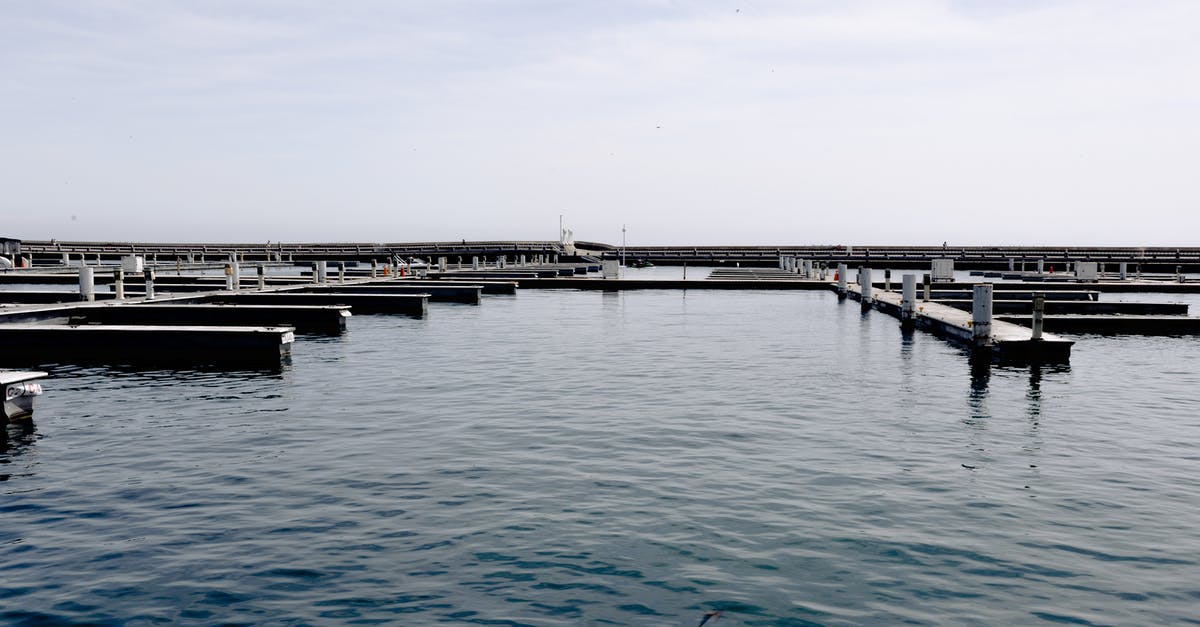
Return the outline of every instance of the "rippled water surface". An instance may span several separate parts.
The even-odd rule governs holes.
[[[433,305],[427,319],[357,315],[344,337],[301,337],[284,372],[188,372],[58,368],[47,382],[33,430],[10,428],[0,456],[0,620],[9,623],[235,623],[276,624],[695,625],[707,610],[721,609],[721,625],[1041,623],[1154,624],[1194,621],[1200,616],[1200,347],[1194,339],[1079,337],[1071,368],[972,367],[961,351],[929,335],[902,336],[895,320],[817,292],[523,292],[517,297],[488,297],[482,306]]]

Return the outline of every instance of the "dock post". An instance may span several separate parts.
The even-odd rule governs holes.
[[[872,298],[872,287],[871,268],[867,267],[860,267],[858,274],[858,281],[860,289],[860,302],[863,310],[870,309]]]
[[[93,268],[89,266],[81,266],[79,270],[79,287],[80,301],[86,301],[90,302],[95,300],[94,285],[94,279]]]
[[[990,342],[991,336],[993,300],[993,286],[989,284],[976,284],[973,289],[972,318],[973,339],[976,346],[986,345]]]
[[[1178,283],[1185,283],[1185,278],[1183,273],[1182,266],[1177,266],[1176,270],[1177,280]]]
[[[240,263],[235,260],[232,264],[232,289],[236,291],[240,289]]]
[[[845,263],[839,263],[837,269],[837,288],[839,299],[844,299],[847,294],[847,268]]]
[[[371,274],[371,278],[377,278],[378,270],[378,261],[375,259],[372,260]]]
[[[1015,259],[1009,256],[1008,261],[1008,270],[1011,272],[1015,270]]]
[[[1119,265],[1119,278],[1123,281],[1127,279],[1127,262],[1120,262]]]
[[[326,261],[321,261],[316,264],[317,276],[317,282],[322,285],[326,284],[328,280],[327,273],[328,268]]]
[[[345,262],[338,262],[338,283],[345,283]]]
[[[1037,261],[1037,274],[1040,275],[1044,273],[1044,258],[1039,258]]]
[[[479,270],[479,257],[477,256],[473,256],[472,259],[472,269],[475,270]]]
[[[70,265],[69,253],[62,253],[62,263],[65,267]]]
[[[524,255],[520,255],[516,263],[516,265],[520,267],[524,267],[526,264],[526,256]]]
[[[901,321],[901,326],[903,330],[911,330],[915,328],[916,296],[916,276],[912,274],[905,274],[902,278]]]
[[[1035,292],[1033,296],[1032,325],[1032,332],[1031,339],[1036,340],[1042,339],[1044,321],[1045,301],[1045,293]]]
[[[146,268],[143,273],[145,285],[145,298],[152,301],[155,297],[154,287],[155,273],[154,268]]]
[[[315,262],[312,265],[312,283],[315,284],[319,283],[319,264]]]
[[[114,284],[115,298],[122,301],[125,297],[124,288],[124,269],[120,267],[114,268]]]
[[[924,274],[922,279],[923,289],[923,302],[929,302],[931,297],[931,274]]]
[[[448,265],[448,258],[444,256],[439,258],[439,262],[438,266],[440,272],[446,272]]]
[[[258,290],[264,290],[266,286],[265,277],[265,264],[261,264],[257,266],[258,286]]]
[[[885,288],[884,286],[885,291],[891,291],[891,273],[890,269],[885,269],[884,275],[885,277]]]
[[[233,290],[234,286],[233,267],[231,263],[226,263],[224,270],[224,272],[226,279],[226,283],[225,290]]]

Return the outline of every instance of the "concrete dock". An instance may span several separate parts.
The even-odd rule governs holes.
[[[171,325],[194,326],[244,326],[293,327],[298,333],[337,334],[345,331],[351,308],[344,306],[324,306],[242,305],[158,303],[120,305],[95,304],[69,309],[69,323],[74,325],[89,324],[166,326]]]
[[[989,356],[992,360],[1009,363],[1068,363],[1073,342],[1050,334],[1042,334],[1041,339],[1034,339],[1032,329],[999,320],[992,320],[989,334],[981,339],[977,334],[972,314],[956,308],[934,302],[918,302],[915,306],[914,326],[950,340],[969,349],[974,353]],[[870,307],[899,318],[903,317],[902,295],[896,292],[871,289]],[[862,302],[861,286],[849,282],[846,294],[852,299]]]
[[[125,364],[176,366],[232,365],[263,367],[280,365],[281,359],[289,355],[294,338],[294,330],[289,327],[248,327],[21,324],[0,324],[0,364],[13,365],[67,363],[116,365]]]

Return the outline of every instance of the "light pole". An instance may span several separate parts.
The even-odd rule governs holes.
[[[625,261],[626,239],[626,227],[623,223],[622,228],[622,237],[621,260],[621,265],[624,266],[626,265]]]

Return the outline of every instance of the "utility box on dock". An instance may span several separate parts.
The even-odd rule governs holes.
[[[128,273],[142,273],[144,270],[144,257],[133,255],[129,255],[122,257],[122,269]]]
[[[954,282],[954,259],[932,259],[931,280],[934,282]]]
[[[605,260],[602,264],[602,277],[605,279],[620,279],[620,262],[617,260]]]
[[[1078,281],[1099,281],[1098,262],[1076,262],[1075,267],[1075,275]]]

